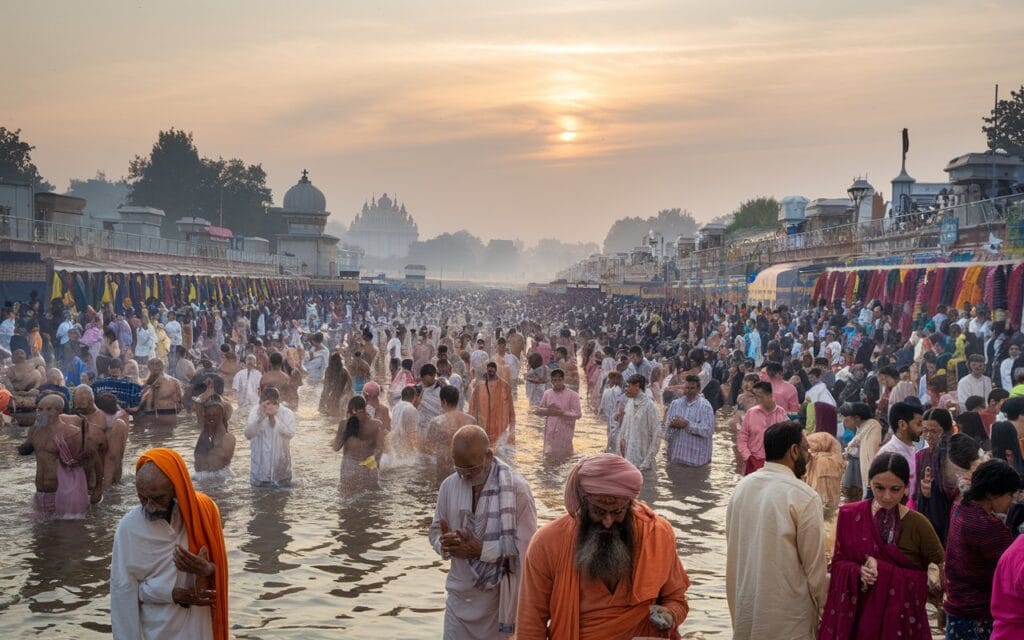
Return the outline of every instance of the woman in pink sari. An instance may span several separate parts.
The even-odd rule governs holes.
[[[942,546],[930,523],[923,515],[907,508],[902,503],[907,492],[910,474],[908,461],[898,454],[884,453],[875,458],[869,470],[869,482],[874,497],[842,506],[837,519],[835,549],[831,567],[831,582],[819,632],[819,640],[930,640],[932,636],[925,606],[928,598],[927,571],[929,563],[942,564],[944,557]]]

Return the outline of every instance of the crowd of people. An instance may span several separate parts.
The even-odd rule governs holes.
[[[0,382],[0,408],[9,420],[30,426],[19,453],[36,457],[35,517],[83,517],[120,478],[126,443],[134,429],[170,429],[190,413],[201,428],[190,473],[182,455],[167,449],[148,450],[134,465],[140,505],[124,517],[116,533],[111,576],[111,613],[115,637],[227,637],[229,571],[217,506],[193,485],[228,475],[237,443],[228,421],[239,411],[250,446],[250,483],[259,488],[292,484],[290,442],[301,427],[297,415],[300,386],[319,388],[318,412],[339,421],[332,449],[341,452],[340,485],[344,491],[374,491],[388,465],[410,461],[436,471],[440,491],[428,541],[450,564],[444,625],[445,638],[598,638],[675,637],[688,612],[686,576],[671,525],[637,497],[663,464],[698,470],[712,464],[715,437],[733,440],[738,483],[728,505],[726,586],[735,638],[931,638],[930,602],[948,638],[1024,638],[1024,502],[1019,494],[1024,474],[1024,335],[982,306],[920,313],[904,334],[878,301],[774,309],[723,302],[695,307],[678,302],[538,296],[481,290],[336,292],[169,307],[155,299],[139,307],[65,308],[58,299],[47,308],[37,298],[2,309],[0,356],[9,359]],[[565,483],[565,516],[539,528],[530,486],[502,454],[517,445],[515,400],[521,392],[543,424],[543,455],[556,462],[573,458],[575,423],[588,413],[607,424],[606,452],[577,460]]]

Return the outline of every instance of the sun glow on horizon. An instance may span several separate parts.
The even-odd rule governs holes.
[[[558,119],[559,132],[557,135],[558,140],[564,143],[569,143],[577,140],[579,133],[579,123],[577,118],[573,116],[563,116]]]

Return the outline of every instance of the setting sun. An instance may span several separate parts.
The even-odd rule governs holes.
[[[561,132],[558,137],[561,141],[566,142],[570,142],[574,141],[577,137],[577,133],[574,131],[567,130]]]

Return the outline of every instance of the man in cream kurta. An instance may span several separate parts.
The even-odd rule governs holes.
[[[510,637],[508,633],[501,633],[500,608],[503,588],[514,588],[513,601],[517,600],[522,561],[537,527],[535,504],[528,484],[522,476],[494,456],[486,433],[479,426],[469,425],[461,428],[452,439],[452,456],[457,470],[441,483],[435,515],[429,531],[429,541],[437,553],[452,560],[446,582],[447,596],[443,638],[447,640],[487,640]],[[514,523],[516,556],[511,559],[510,584],[506,586],[506,579],[497,587],[485,591],[477,587],[478,575],[472,562],[501,562],[499,542],[488,529],[488,514],[497,515],[501,510],[498,496],[488,497],[486,489],[500,481],[497,475],[499,466],[504,468],[514,493],[515,514],[500,516]],[[451,540],[457,534],[467,548],[472,548],[467,557]],[[515,611],[511,611],[511,622],[515,622]],[[474,501],[474,492],[480,497]]]
[[[806,472],[806,463],[810,455],[799,423],[788,422],[770,427],[765,437],[768,460],[763,468],[743,478],[736,487],[727,510],[727,597],[733,621],[733,639],[774,638],[793,640],[813,640],[816,636],[820,609],[825,603],[827,585],[822,504],[817,492],[799,478]],[[794,433],[794,444],[787,448],[785,456],[773,460],[768,441],[779,428],[788,428]]]
[[[177,587],[192,587],[189,581],[190,575],[177,569],[174,560],[175,545],[188,549],[189,539],[176,503],[171,510],[170,522],[163,519],[149,520],[142,506],[137,506],[128,512],[118,525],[114,539],[111,570],[111,614],[115,639],[127,639],[186,638],[198,640],[213,640],[212,611],[208,606],[183,607],[172,600],[172,590]]]

